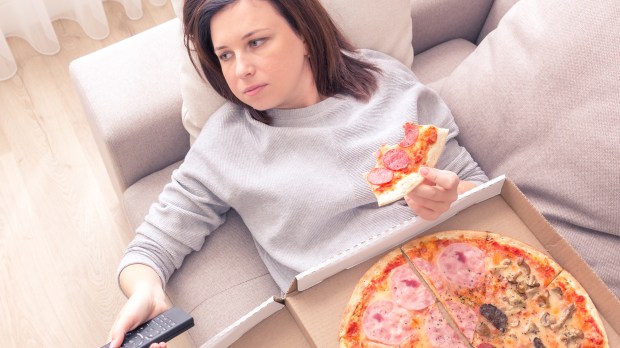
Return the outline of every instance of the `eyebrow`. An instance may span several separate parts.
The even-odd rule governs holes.
[[[268,28],[260,28],[262,29],[257,29],[249,32],[242,36],[240,40],[244,40],[252,36],[257,33],[262,31],[269,30]],[[227,48],[227,46],[223,45],[224,46],[219,46],[214,48],[214,51],[218,51]]]

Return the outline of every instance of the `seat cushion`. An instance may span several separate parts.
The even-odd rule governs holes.
[[[476,46],[470,41],[463,39],[454,39],[427,50],[415,56],[414,62],[412,66],[413,71],[421,82],[438,91],[441,87],[443,79],[450,75],[459,64],[470,54],[475,50]]]
[[[567,2],[560,0],[521,0],[508,11],[495,30],[488,35],[471,55],[445,80],[440,94],[452,110],[461,131],[458,141],[467,148],[490,177],[507,173],[561,235],[565,237],[612,290],[620,298],[620,261],[617,251],[620,247],[620,181],[617,176],[620,171],[620,97],[620,65],[617,60],[620,55],[620,2],[613,0],[579,0]]]
[[[194,317],[197,324],[189,333],[197,347],[272,296],[279,296],[281,292],[259,256],[252,237],[238,214],[232,210],[227,213],[227,221],[207,237],[202,249],[189,255],[184,261],[182,267],[174,273],[167,285],[166,292],[174,304],[188,311]],[[178,162],[144,178],[128,188],[123,197],[125,210],[132,229],[136,229],[142,222],[151,204],[156,201],[163,188],[171,179],[172,172],[182,163]]]

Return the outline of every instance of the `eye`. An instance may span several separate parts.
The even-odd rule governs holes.
[[[227,61],[232,57],[232,53],[230,52],[222,52],[218,57],[219,60],[222,61]]]
[[[262,45],[266,40],[265,38],[260,38],[258,39],[254,39],[249,41],[249,46],[252,47],[258,47]]]

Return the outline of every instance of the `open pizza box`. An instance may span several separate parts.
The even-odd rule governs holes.
[[[421,235],[448,230],[475,230],[495,232],[524,242],[552,256],[564,269],[572,274],[588,292],[604,321],[610,347],[620,347],[620,302],[566,241],[560,236],[511,181],[501,176],[459,197],[450,210],[435,222],[414,218],[379,234],[370,240],[340,254],[309,270],[298,275],[283,299],[275,297],[268,299],[260,306],[208,342],[202,347],[300,347],[338,347],[338,331],[342,314],[359,279],[382,255]]]

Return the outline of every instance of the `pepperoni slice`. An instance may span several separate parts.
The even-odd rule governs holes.
[[[369,339],[390,345],[397,345],[409,337],[414,334],[414,330],[410,313],[405,309],[388,300],[379,300],[369,305],[364,314],[362,320],[362,327],[364,332]]]
[[[429,306],[435,302],[432,294],[421,282],[409,265],[403,265],[394,269],[391,274],[390,283],[395,302],[406,309],[413,310],[420,310]]]
[[[461,340],[459,336],[442,316],[437,307],[433,307],[430,311],[425,323],[425,330],[430,342],[434,347],[468,348]]]
[[[392,149],[388,151],[383,155],[383,163],[385,167],[394,171],[398,171],[404,169],[409,165],[410,161],[408,154],[404,150],[400,149]]]
[[[391,182],[393,178],[393,174],[394,174],[391,170],[384,168],[374,168],[368,173],[367,178],[367,179],[371,184],[378,185],[382,185]]]
[[[468,288],[472,288],[478,285],[484,274],[485,270],[485,258],[484,253],[479,249],[466,243],[454,243],[445,248],[439,256],[437,262],[441,273],[446,279],[456,285]]]
[[[413,145],[416,141],[419,134],[419,131],[417,126],[411,123],[408,122],[403,125],[405,135],[404,138],[399,144],[402,147],[408,147]]]

